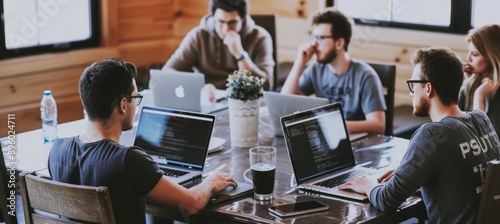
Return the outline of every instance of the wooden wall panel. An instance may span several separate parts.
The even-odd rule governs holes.
[[[154,41],[147,41],[130,43],[121,45],[120,48],[121,55],[120,59],[132,62],[138,67],[145,66],[158,62],[166,62],[170,56],[175,50],[179,46],[181,39],[168,38],[170,39]]]
[[[118,7],[121,8],[127,8],[132,9],[136,8],[147,7],[163,5],[167,5],[169,6],[174,5],[177,0],[150,0],[146,1],[134,0],[118,0],[120,4],[119,5]]]
[[[120,43],[133,41],[136,40],[143,40],[159,38],[166,38],[172,34],[172,24],[175,13],[174,2],[172,1],[159,0],[151,1],[130,1],[126,0],[120,3],[118,13],[119,39]]]
[[[0,95],[4,97],[0,102],[0,108],[17,105],[40,101],[43,96],[43,91],[46,89],[51,89],[56,100],[56,102],[58,97],[70,95],[78,95],[78,86],[79,78],[86,67],[82,66],[68,69],[45,72],[38,73],[34,75],[26,75],[18,77],[3,79],[0,85]]]
[[[150,16],[146,18],[133,18],[122,20],[119,25],[124,28],[120,32],[120,42],[123,43],[130,42],[136,40],[144,41],[149,39],[154,40],[160,38],[168,38],[172,33],[172,22],[167,20],[161,20],[155,21],[156,18],[154,16]]]
[[[27,131],[41,128],[40,106],[40,102],[32,102],[34,103],[25,104],[18,106],[5,109],[0,109],[0,137],[3,137],[7,135],[7,127],[6,122],[8,114],[15,114],[16,119],[15,120],[16,124],[15,127],[16,133],[19,133]],[[83,107],[80,100],[79,95],[74,96],[69,96],[55,99],[58,107],[58,123],[63,123],[83,118]]]
[[[175,5],[176,13],[175,15],[176,19],[179,18],[189,17],[198,19],[198,21],[202,18],[201,17],[209,13],[210,9],[209,8],[209,0],[177,0]],[[186,26],[190,26],[190,24],[186,24]],[[198,25],[198,23],[197,24],[194,25]]]
[[[116,46],[118,43],[119,28],[118,27],[118,0],[102,0],[100,5],[101,7],[101,46],[106,47]]]
[[[60,69],[80,65],[88,65],[93,62],[103,58],[116,57],[120,56],[117,50],[112,48],[94,48],[92,49],[79,50],[68,52],[56,53],[33,56],[4,60],[0,60],[0,79],[7,77],[27,74]]]
[[[193,28],[199,25],[201,17],[179,17],[175,19],[173,26],[173,36],[174,38],[178,38],[182,40],[189,31]]]

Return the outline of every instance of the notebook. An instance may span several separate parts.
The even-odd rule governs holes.
[[[143,106],[136,132],[134,145],[140,147],[153,158],[164,172],[168,179],[177,183],[182,183],[201,176],[203,171],[204,166],[208,151],[209,144],[216,116],[212,115],[157,107]]]
[[[301,111],[325,105],[329,103],[328,99],[324,98],[313,97],[298,95],[284,94],[273,92],[264,92],[264,97],[269,114],[269,117],[272,124],[272,129],[275,136],[284,136],[281,128],[280,119],[283,116],[287,115]]]
[[[281,118],[281,122],[285,141],[298,187],[301,189],[359,200],[364,200],[368,199],[366,195],[359,194],[352,191],[339,190],[336,186],[343,183],[347,180],[362,175],[369,176],[378,172],[374,169],[370,169],[356,165],[340,103],[334,103],[294,114],[285,116]],[[336,185],[334,181],[340,181]],[[333,183],[335,186],[329,187]]]

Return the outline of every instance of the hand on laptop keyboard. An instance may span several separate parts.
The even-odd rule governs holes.
[[[338,189],[343,190],[352,190],[358,193],[363,194],[370,196],[369,195],[372,189],[381,184],[377,183],[377,181],[369,178],[365,176],[361,176],[347,181],[347,182],[343,184],[338,186]]]
[[[325,180],[315,184],[316,185],[329,188],[333,188],[344,183],[349,180],[357,177],[370,175],[373,174],[363,170],[353,170],[353,171],[331,178]]]

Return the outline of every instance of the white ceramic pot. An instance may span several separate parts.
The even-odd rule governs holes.
[[[249,101],[243,101],[229,98],[228,100],[230,131],[231,147],[239,147],[243,148],[250,147],[257,145],[258,137],[258,122],[259,113],[260,99],[253,100]]]

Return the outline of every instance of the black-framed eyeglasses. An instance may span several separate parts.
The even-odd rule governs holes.
[[[315,43],[316,41],[319,42],[324,39],[331,38],[333,38],[333,36],[331,35],[326,36],[322,35],[311,35],[311,38]]]
[[[414,83],[427,83],[431,81],[425,80],[407,80],[408,87],[411,93],[414,93]]]
[[[131,96],[125,97],[130,100],[133,99],[135,100],[136,104],[136,106],[139,106],[141,104],[143,97],[144,96],[139,94],[135,96]]]

